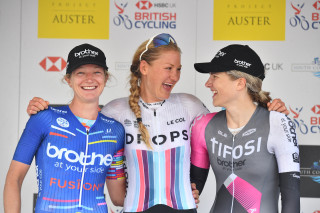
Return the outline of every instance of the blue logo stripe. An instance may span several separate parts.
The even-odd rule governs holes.
[[[148,161],[149,177],[149,187],[150,191],[149,196],[149,206],[147,207],[150,207],[154,205],[154,187],[155,189],[154,184],[154,171],[153,156],[152,151],[148,151],[147,153]]]

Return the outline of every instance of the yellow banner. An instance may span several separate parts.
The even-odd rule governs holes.
[[[109,39],[109,0],[42,0],[38,0],[38,37],[41,38],[86,39]]]
[[[285,26],[286,4],[285,0],[214,0],[213,23],[213,40],[273,40],[271,41],[280,40],[285,40]]]

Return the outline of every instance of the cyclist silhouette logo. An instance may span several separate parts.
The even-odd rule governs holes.
[[[302,106],[299,110],[298,108],[294,109],[297,111],[294,111],[290,106],[289,108],[290,110],[294,115],[293,119],[294,118],[298,118],[300,114],[301,110],[302,112],[303,107]]]
[[[128,4],[128,2],[124,3],[117,3],[116,0],[114,0],[115,7],[119,10],[118,13],[118,15],[113,18],[113,22],[116,26],[120,26],[122,24],[124,25],[126,29],[131,29],[132,27],[132,22],[129,18],[128,15],[123,15],[124,11]]]
[[[289,19],[290,24],[292,27],[296,27],[296,26],[300,25],[303,30],[308,30],[309,28],[309,22],[304,18],[306,17],[302,15],[300,16],[301,11],[304,6],[304,2],[302,5],[298,4],[296,6],[291,3],[292,8],[295,10],[294,16]]]
[[[300,119],[298,121],[298,119],[303,108],[302,106],[299,110],[299,108],[295,108],[294,110],[289,106],[290,111],[294,114],[293,120],[295,127],[295,128],[299,129],[302,134],[307,134],[309,130],[308,126],[305,124],[304,120]]]
[[[122,4],[124,3],[120,3],[120,5],[117,4],[115,0],[114,2],[117,9],[118,7],[119,11],[118,14],[122,14],[123,13],[125,8],[128,4],[129,3]]]
[[[295,14],[295,15],[299,15],[304,5],[304,3],[301,5],[297,4],[297,7],[296,7],[291,3],[292,8],[296,11]]]

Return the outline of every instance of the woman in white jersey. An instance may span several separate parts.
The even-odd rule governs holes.
[[[192,129],[192,135],[191,144],[192,148],[191,167],[191,176],[201,193],[210,164],[216,177],[216,186],[217,192],[214,204],[210,212],[219,213],[237,213],[248,212],[261,213],[278,212],[278,204],[279,192],[281,192],[282,202],[282,213],[300,213],[300,186],[299,151],[293,122],[283,114],[276,112],[268,112],[267,103],[271,100],[269,93],[261,90],[263,80],[265,76],[263,64],[257,54],[247,45],[230,45],[221,49],[209,63],[196,63],[195,68],[198,72],[211,74],[205,85],[213,92],[213,105],[227,109],[217,113],[211,113],[196,119]]]
[[[189,131],[190,125],[195,117],[209,112],[198,99],[190,94],[171,94],[172,89],[179,80],[181,67],[181,52],[175,40],[171,35],[163,33],[155,36],[140,45],[134,55],[131,68],[130,91],[130,97],[117,99],[107,104],[102,110],[105,115],[113,117],[124,125],[126,132],[125,154],[126,160],[128,188],[124,206],[124,212],[195,212],[196,205],[192,193],[189,176],[190,160],[190,140]],[[35,97],[28,107],[28,113],[45,108],[47,103]],[[270,106],[272,109],[287,110],[279,100]]]

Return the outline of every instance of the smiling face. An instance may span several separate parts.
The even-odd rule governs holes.
[[[217,73],[210,73],[210,76],[205,85],[208,88],[213,92],[213,105],[217,107],[223,107],[227,108],[233,102],[238,99],[237,98],[238,80],[232,80],[229,75],[224,72],[221,72]]]
[[[145,102],[150,103],[162,101],[169,98],[170,95],[173,88],[180,78],[181,64],[181,59],[180,52],[172,50],[167,51],[163,51],[157,59],[152,61],[149,65],[145,60],[140,61],[141,83],[141,97]]]
[[[79,67],[73,71],[70,78],[65,77],[65,79],[74,92],[74,96],[73,101],[85,103],[99,103],[99,98],[105,86],[107,79],[105,72],[103,68],[99,66],[91,64],[87,64]]]

